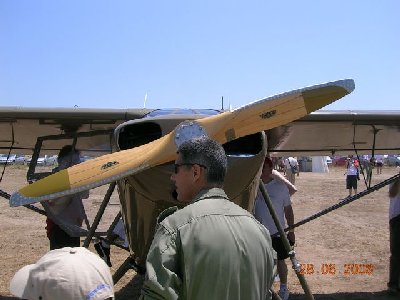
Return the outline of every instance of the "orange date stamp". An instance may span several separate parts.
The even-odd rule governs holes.
[[[300,264],[300,274],[307,275],[325,275],[329,276],[338,275],[350,276],[355,275],[365,275],[369,276],[373,275],[374,268],[374,264],[358,263],[339,264],[331,263],[323,263],[320,265],[315,265],[311,263],[306,263],[304,264]]]

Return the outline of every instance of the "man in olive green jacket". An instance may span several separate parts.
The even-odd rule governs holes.
[[[147,272],[140,299],[251,299],[268,299],[270,295],[269,290],[273,281],[274,255],[268,230],[249,213],[229,200],[222,188],[227,166],[226,155],[221,145],[206,137],[202,137],[185,142],[178,149],[178,156],[175,163],[175,173],[170,177],[175,184],[178,201],[189,204],[183,209],[169,208],[160,214],[154,238],[147,257],[146,268]]]

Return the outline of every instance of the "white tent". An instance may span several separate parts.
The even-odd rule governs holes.
[[[328,173],[329,171],[329,169],[327,163],[327,157],[325,156],[313,156],[312,159],[312,172],[324,173]]]

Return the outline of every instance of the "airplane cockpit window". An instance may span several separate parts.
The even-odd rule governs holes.
[[[118,137],[118,146],[120,150],[124,150],[129,149],[146,144],[159,138],[162,136],[162,132],[161,128],[158,124],[150,122],[143,123],[137,123],[124,126],[121,130]]]
[[[260,133],[250,135],[240,138],[236,139],[224,144],[223,147],[225,151],[228,156],[251,156],[256,155],[262,151],[263,143],[262,134]]]
[[[216,115],[220,113],[220,111],[213,109],[158,109],[156,110],[151,112],[145,116],[145,118],[152,117],[170,115],[202,115],[207,116]]]
[[[215,115],[221,113],[220,111],[212,109],[200,109],[196,110],[197,113],[203,115],[209,115],[207,116]]]

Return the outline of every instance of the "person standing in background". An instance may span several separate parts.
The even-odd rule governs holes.
[[[299,165],[297,159],[294,157],[288,157],[288,158],[284,160],[285,168],[285,172],[288,179],[294,186],[295,184],[295,177],[296,175],[299,176]]]
[[[286,222],[289,227],[294,225],[294,215],[291,203],[289,189],[287,183],[283,181],[273,173],[272,166],[272,162],[270,158],[266,156],[262,171],[261,179],[267,191],[282,228],[286,228]],[[289,297],[289,291],[287,285],[288,269],[285,261],[289,256],[282,241],[280,236],[272,236],[272,245],[277,254],[277,269],[280,280],[280,286],[279,295],[283,300],[287,300]],[[267,228],[271,235],[276,235],[278,230],[261,193],[258,192],[255,202],[254,214],[255,218]],[[292,246],[295,244],[295,234],[293,229],[288,232],[287,238]],[[297,189],[294,187],[293,194]]]
[[[359,175],[358,162],[351,157],[353,156],[349,156],[347,159],[346,166],[346,187],[349,191],[349,196],[352,196],[352,190],[354,190],[354,195],[357,194],[357,182],[359,179]]]
[[[382,170],[384,162],[384,158],[383,155],[376,155],[376,165],[377,175],[378,175],[382,174]]]
[[[77,226],[81,227],[86,215],[82,201],[82,199],[85,199],[89,197],[89,192],[85,191],[80,193],[42,202],[47,214],[46,225],[47,236],[50,243],[50,250],[66,247],[80,247],[80,235],[73,236],[65,229],[71,226]],[[58,167],[53,171],[59,171],[68,168],[81,162],[80,157],[80,152],[72,147],[71,145],[65,145],[60,151],[57,159],[58,161]]]

